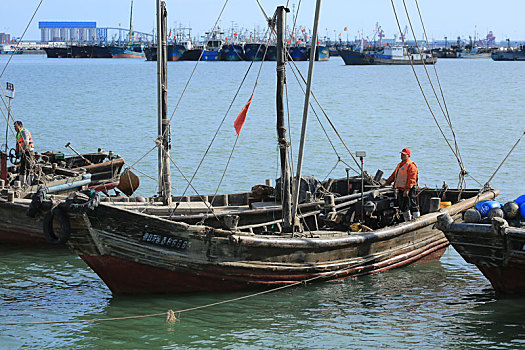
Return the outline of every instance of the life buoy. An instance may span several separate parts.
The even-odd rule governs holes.
[[[60,208],[56,207],[47,213],[44,218],[43,229],[46,240],[50,243],[54,245],[58,245],[63,244],[69,239],[70,235],[70,224],[69,219],[66,213]],[[60,230],[57,236],[54,230],[53,223],[55,215],[57,217],[60,223]]]

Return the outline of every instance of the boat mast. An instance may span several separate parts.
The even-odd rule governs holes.
[[[320,10],[321,0],[317,0],[314,20],[314,24],[312,36],[312,41],[310,51],[310,58],[306,89],[305,96],[301,134],[297,169],[296,178],[294,184],[293,204],[292,213],[292,218],[296,218],[299,194],[301,175],[304,152],[305,139],[309,107],[309,99],[310,99],[313,70],[317,48],[318,23]]]
[[[133,0],[131,0],[130,20],[130,21],[128,41],[128,46],[131,43],[133,34],[132,20],[133,6]]]
[[[159,195],[167,206],[171,204],[171,178],[169,152],[171,145],[170,124],[167,115],[167,40],[166,36],[167,20],[167,14],[165,1],[157,0],[157,85],[158,107],[158,142],[159,146],[158,153],[158,171]]]
[[[283,6],[279,6],[276,11],[277,53],[277,88],[276,92],[277,128],[278,143],[280,151],[281,169],[281,187],[282,199],[281,197],[283,216],[283,230],[285,231],[290,229],[292,225],[291,206],[291,193],[290,174],[288,164],[288,149],[289,145],[286,136],[286,131],[284,113],[284,101],[283,96],[285,80],[285,66],[286,62],[285,45],[285,12],[289,12],[289,9]]]

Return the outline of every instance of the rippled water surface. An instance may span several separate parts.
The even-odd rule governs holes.
[[[298,287],[180,314],[178,323],[167,324],[163,316],[118,321],[60,324],[0,326],[0,348],[304,348],[404,348],[513,349],[525,347],[525,299],[497,296],[479,271],[450,248],[439,262],[432,262],[355,279]],[[0,83],[13,82],[17,90],[12,113],[31,130],[38,150],[66,151],[63,146],[68,142],[84,153],[100,147],[121,154],[131,165],[153,148],[156,135],[155,63],[133,60],[48,59],[43,56],[15,56]],[[381,168],[388,176],[398,161],[400,148],[409,147],[420,170],[420,184],[431,187],[457,184],[459,166],[433,120],[410,67],[345,67],[340,57],[316,64],[314,92],[352,151],[366,150],[365,167],[372,173]],[[1,244],[0,249],[0,322],[75,321],[163,313],[169,309],[180,310],[239,297],[245,293],[184,295],[114,296],[82,261],[66,249],[34,248]],[[244,62],[201,62],[176,111],[175,107],[195,64],[191,62],[169,62],[169,107],[172,120],[172,157],[180,170],[172,169],[173,183],[178,195],[186,185],[183,175],[190,178],[218,128],[217,136],[193,184],[199,193],[215,192],[236,138],[232,121],[249,98],[260,65],[254,64],[230,112],[226,113],[249,64]],[[525,86],[525,63],[484,60],[440,60],[436,65],[471,187],[477,187],[475,180],[485,183],[525,129],[523,94]],[[245,191],[255,184],[278,177],[278,161],[275,131],[275,63],[264,63],[250,110],[219,191]],[[322,178],[345,175],[345,166],[356,166],[317,108],[315,109],[332,143],[328,140],[313,113],[309,122],[304,173]],[[490,184],[502,192],[499,200],[506,201],[525,193],[524,168],[525,145],[520,145]],[[292,140],[295,156],[303,106],[297,81],[288,69],[288,87]],[[417,69],[430,104],[449,140],[453,140],[436,104],[422,68]],[[157,153],[153,151],[136,165],[142,171],[155,177]],[[155,192],[155,182],[142,175],[141,195]],[[299,67],[306,76],[307,63],[300,63]],[[428,69],[438,90],[433,67]],[[8,57],[1,56],[2,68]]]

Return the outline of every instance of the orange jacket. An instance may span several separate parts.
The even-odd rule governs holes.
[[[407,161],[403,161],[399,163],[394,171],[386,181],[387,184],[394,182],[394,187],[400,190],[406,190],[410,189],[418,184],[418,168],[416,164],[412,160],[408,159]]]
[[[32,136],[29,130],[22,128],[17,132],[16,137],[17,138],[16,151],[18,154],[21,150],[26,149],[32,151],[34,151],[34,146]]]

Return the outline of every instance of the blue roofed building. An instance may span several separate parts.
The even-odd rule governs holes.
[[[39,28],[41,31],[41,42],[66,42],[89,43],[93,43],[103,41],[107,38],[107,30],[104,28],[97,28],[96,22],[68,22],[46,21],[39,21]]]

